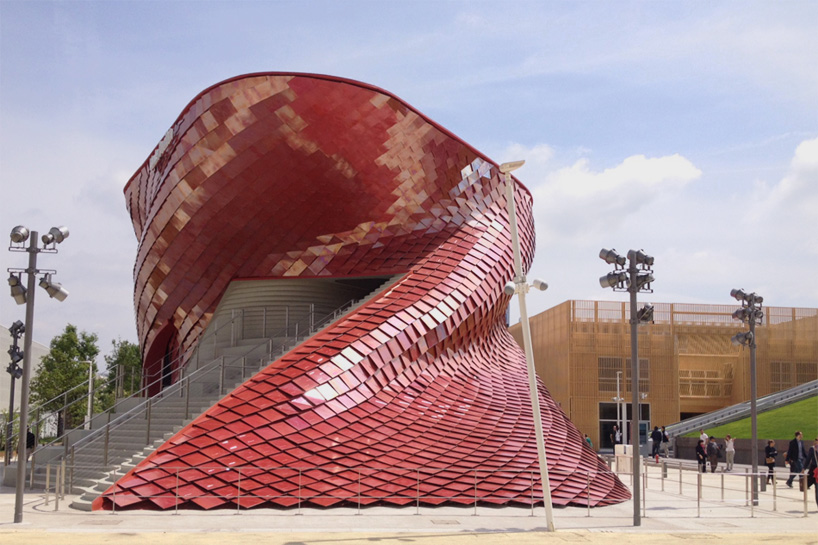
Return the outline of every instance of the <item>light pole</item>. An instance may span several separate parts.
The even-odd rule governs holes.
[[[51,281],[51,277],[57,271],[37,269],[37,254],[42,253],[57,253],[56,244],[61,243],[69,234],[67,227],[55,227],[42,237],[43,248],[38,247],[38,233],[34,231],[30,232],[26,227],[17,225],[10,233],[11,244],[8,251],[29,253],[28,267],[24,269],[9,268],[10,278],[11,294],[17,303],[26,305],[25,331],[23,354],[24,354],[21,384],[18,457],[16,483],[14,523],[22,522],[25,480],[27,460],[27,440],[29,389],[31,373],[31,349],[33,337],[33,326],[36,274],[44,274],[39,283],[52,298],[63,301],[69,293],[60,284]],[[22,273],[27,274],[27,287],[22,286]],[[28,247],[24,244],[30,239]]]
[[[619,428],[619,432],[623,438],[626,437],[625,426],[624,428],[626,413],[623,407],[624,398],[621,396],[620,382],[622,371],[616,371],[616,380],[617,396],[613,398],[617,405],[617,425]],[[614,454],[616,449],[615,447],[616,443],[616,438],[614,435]]]
[[[16,320],[12,325],[9,331],[12,337],[13,342],[8,351],[11,360],[6,370],[10,375],[9,413],[8,413],[5,446],[4,466],[6,467],[10,464],[11,450],[11,445],[13,433],[13,417],[14,411],[15,381],[22,376],[22,369],[18,364],[24,357],[23,353],[18,346],[19,339],[25,331],[25,326],[20,320]]]
[[[606,263],[614,265],[614,271],[600,278],[600,284],[604,289],[609,287],[616,291],[626,291],[630,294],[631,360],[632,415],[630,429],[632,449],[633,485],[633,526],[641,526],[641,475],[641,456],[639,450],[639,431],[640,407],[639,381],[638,326],[640,322],[652,320],[653,307],[647,306],[637,312],[637,292],[652,292],[650,285],[654,280],[652,268],[655,259],[642,251],[630,250],[627,255],[628,268],[626,273],[625,266],[626,258],[617,254],[614,250],[602,249],[598,254]]]
[[[534,280],[532,284],[528,284],[522,266],[521,254],[517,227],[515,197],[513,181],[510,173],[523,165],[525,161],[517,161],[500,164],[500,171],[504,176],[505,185],[515,269],[515,276],[513,281],[506,284],[503,291],[508,295],[517,294],[520,308],[520,319],[529,383],[529,390],[536,437],[542,489],[546,518],[546,525],[549,532],[555,531],[547,463],[537,387],[530,328],[526,307],[525,296],[531,287],[544,291],[548,287],[546,283],[540,280]]]
[[[763,298],[755,293],[746,293],[740,289],[732,289],[730,295],[742,303],[742,307],[733,313],[733,318],[749,324],[749,332],[738,333],[731,338],[732,345],[748,346],[750,350],[751,406],[751,436],[752,496],[753,505],[758,505],[758,490],[759,486],[758,461],[757,407],[756,351],[756,344],[755,325],[762,323],[763,315],[762,308]]]

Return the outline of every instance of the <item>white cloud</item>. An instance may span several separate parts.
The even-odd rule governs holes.
[[[542,177],[528,183],[534,196],[538,234],[541,240],[578,236],[583,237],[608,230],[614,224],[620,224],[629,217],[659,200],[666,200],[687,184],[700,178],[702,172],[689,160],[678,154],[661,157],[651,158],[641,155],[634,155],[626,158],[620,164],[601,170],[594,170],[589,159],[583,158],[566,167],[550,170],[536,169],[535,173],[545,173]],[[517,153],[521,156],[527,155],[518,145]],[[530,151],[537,158],[536,150],[543,147],[538,146]]]

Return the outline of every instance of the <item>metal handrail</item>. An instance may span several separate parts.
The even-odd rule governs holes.
[[[705,426],[711,426],[715,424],[725,424],[749,416],[750,412],[750,401],[746,401],[731,406],[698,416],[690,418],[680,422],[666,427],[667,432],[676,435],[681,435]],[[757,400],[757,410],[763,410],[771,408],[785,401],[789,402],[804,398],[818,393],[818,380],[814,380],[788,389],[763,396]]]
[[[165,388],[155,396],[147,398],[127,412],[112,420],[78,440],[70,449],[70,455],[74,455],[101,438],[107,439],[111,432],[132,419],[147,413],[148,403],[155,405],[165,399],[170,399],[178,395],[188,398],[191,384],[195,380],[218,367],[220,371],[220,378],[224,378],[224,367],[236,367],[235,362],[243,361],[242,369],[247,369],[244,360],[247,355],[237,355],[228,361],[222,356],[195,370],[177,382]],[[287,352],[343,315],[361,301],[353,299],[345,303],[340,307],[317,321],[310,317],[310,327],[308,336],[291,339],[286,335],[271,335],[272,339],[277,336],[285,338],[285,342],[281,343],[282,354]],[[259,348],[269,345],[270,349],[267,354],[270,359],[278,346],[274,348],[270,339],[265,340],[247,348],[245,353],[251,353]],[[112,410],[127,400],[136,397],[142,397],[135,394],[127,398],[123,399],[108,411],[109,416]],[[35,451],[52,445],[64,437],[67,433],[47,444],[40,447]],[[152,383],[141,389],[139,393],[148,390],[158,382],[161,376]],[[224,395],[223,386],[220,381],[219,390],[219,398]],[[60,457],[67,458],[69,454],[69,449],[66,443],[66,450]],[[277,334],[286,332],[282,329]],[[236,321],[234,316],[230,323]],[[146,446],[150,440],[147,436]]]

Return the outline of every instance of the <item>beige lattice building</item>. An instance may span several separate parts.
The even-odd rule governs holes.
[[[649,427],[674,423],[684,418],[724,407],[750,399],[749,350],[731,344],[730,338],[747,327],[731,317],[738,305],[718,305],[654,303],[654,322],[640,326],[639,339],[641,410],[641,428],[643,436]],[[589,435],[597,448],[610,448],[610,431],[618,419],[616,397],[624,398],[629,420],[631,391],[629,303],[623,302],[569,300],[530,319],[536,368],[551,394],[581,431]],[[818,309],[765,307],[763,325],[756,326],[757,346],[757,383],[759,397],[818,378]],[[511,334],[522,344],[520,323],[510,326]]]

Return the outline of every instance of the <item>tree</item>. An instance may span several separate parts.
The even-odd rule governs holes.
[[[107,408],[115,404],[115,398],[126,397],[138,391],[141,387],[141,379],[142,363],[139,346],[126,340],[118,339],[111,342],[113,347],[111,353],[104,357],[107,367],[108,380],[100,395],[100,401],[103,408]]]
[[[88,398],[88,387],[89,361],[93,368],[94,377],[97,374],[95,360],[99,352],[97,334],[78,333],[76,326],[68,323],[63,333],[52,339],[49,353],[43,357],[30,386],[32,403],[43,404],[43,409],[57,413],[58,419],[58,436],[62,435],[65,429],[76,427],[84,421],[87,405],[79,401]]]

